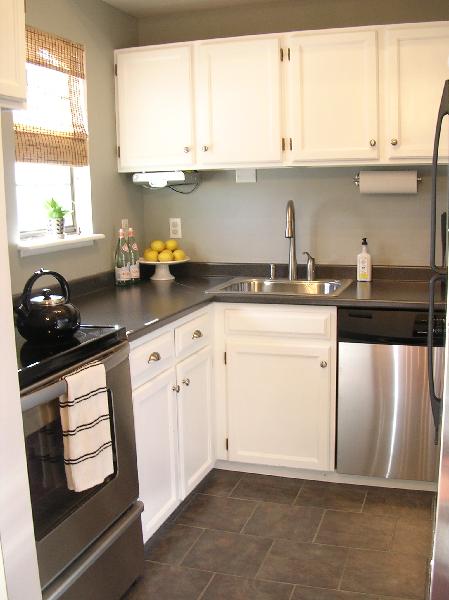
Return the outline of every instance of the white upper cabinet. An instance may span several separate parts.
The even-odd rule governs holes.
[[[287,65],[288,106],[287,111],[287,137],[290,162],[297,163],[316,161],[372,160],[378,159],[378,101],[377,36],[375,31],[349,32],[316,34],[312,32],[295,34],[288,38],[287,43],[290,60]]]
[[[385,61],[386,75],[385,87],[386,105],[385,144],[387,157],[391,159],[428,159],[432,156],[434,136],[438,108],[440,104],[444,81],[449,78],[449,24],[428,25],[422,26],[387,29]],[[447,141],[448,137],[447,118],[440,138],[446,142],[440,146],[440,157],[448,157]]]
[[[199,42],[196,48],[195,74],[196,80],[196,111],[198,152],[197,160],[200,165],[216,165],[275,164],[282,161],[281,135],[281,75],[280,42],[277,37],[260,37]]]
[[[117,76],[116,81],[117,131],[119,151],[119,171],[133,171],[189,167],[194,163],[193,132],[193,94],[191,45],[157,46],[116,51]]]
[[[23,0],[2,0],[1,5],[0,34],[0,107],[13,108],[18,107],[25,102],[26,96],[25,53],[25,27],[24,4]]]

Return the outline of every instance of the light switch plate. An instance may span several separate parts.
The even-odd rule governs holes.
[[[236,183],[257,183],[257,173],[256,169],[247,168],[245,169],[236,169]]]
[[[182,238],[181,218],[169,218],[169,237],[172,239],[177,239]]]

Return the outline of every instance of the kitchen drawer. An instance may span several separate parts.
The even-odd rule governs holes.
[[[226,309],[225,314],[225,329],[228,334],[265,334],[288,336],[296,336],[327,340],[332,337],[335,326],[335,308],[319,307],[300,307],[290,310],[284,310],[278,307],[274,308],[266,308],[252,307],[240,309]]]
[[[174,359],[174,353],[173,332],[167,332],[137,347],[130,352],[130,366],[132,385],[134,389],[152,378],[171,366]]]
[[[175,329],[175,342],[176,356],[178,356],[192,353],[202,348],[211,341],[211,321],[209,313],[205,313],[189,321]]]

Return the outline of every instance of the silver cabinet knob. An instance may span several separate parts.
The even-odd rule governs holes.
[[[203,332],[202,334],[201,330],[195,330],[192,335],[192,339],[197,339],[203,337]]]
[[[184,153],[188,153],[190,152],[190,148],[189,146],[185,146],[183,150],[184,150]]]
[[[369,141],[371,147],[375,147],[377,142],[376,141],[375,139],[370,139],[370,143]]]
[[[391,140],[391,144],[392,146],[396,146],[398,143],[398,139],[394,138],[392,139]]]
[[[161,360],[161,355],[157,352],[152,352],[149,357],[147,362],[149,363],[154,361],[158,361]]]
[[[190,384],[190,379],[188,378],[184,378],[182,381],[182,382],[185,386],[189,386]]]
[[[322,368],[326,368],[327,366],[327,362],[323,360],[323,361],[320,362],[320,367]]]
[[[181,392],[180,391],[180,386],[176,384],[172,386],[172,390],[177,393]]]
[[[210,148],[206,145],[203,145],[201,148],[201,149],[203,152],[207,152],[209,149]]]

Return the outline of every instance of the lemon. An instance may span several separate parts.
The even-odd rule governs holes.
[[[158,252],[150,248],[146,248],[143,255],[144,260],[155,262],[158,260]]]
[[[163,241],[159,240],[153,240],[150,245],[152,250],[153,250],[159,253],[160,252],[161,252],[165,249],[165,245]]]
[[[174,260],[177,261],[185,260],[186,256],[185,252],[181,249],[177,249],[173,252]]]
[[[178,246],[177,241],[173,239],[170,239],[165,242],[165,244],[166,248],[172,251],[176,250]]]
[[[164,250],[158,254],[158,261],[161,262],[168,262],[173,260],[173,253],[169,250]]]

